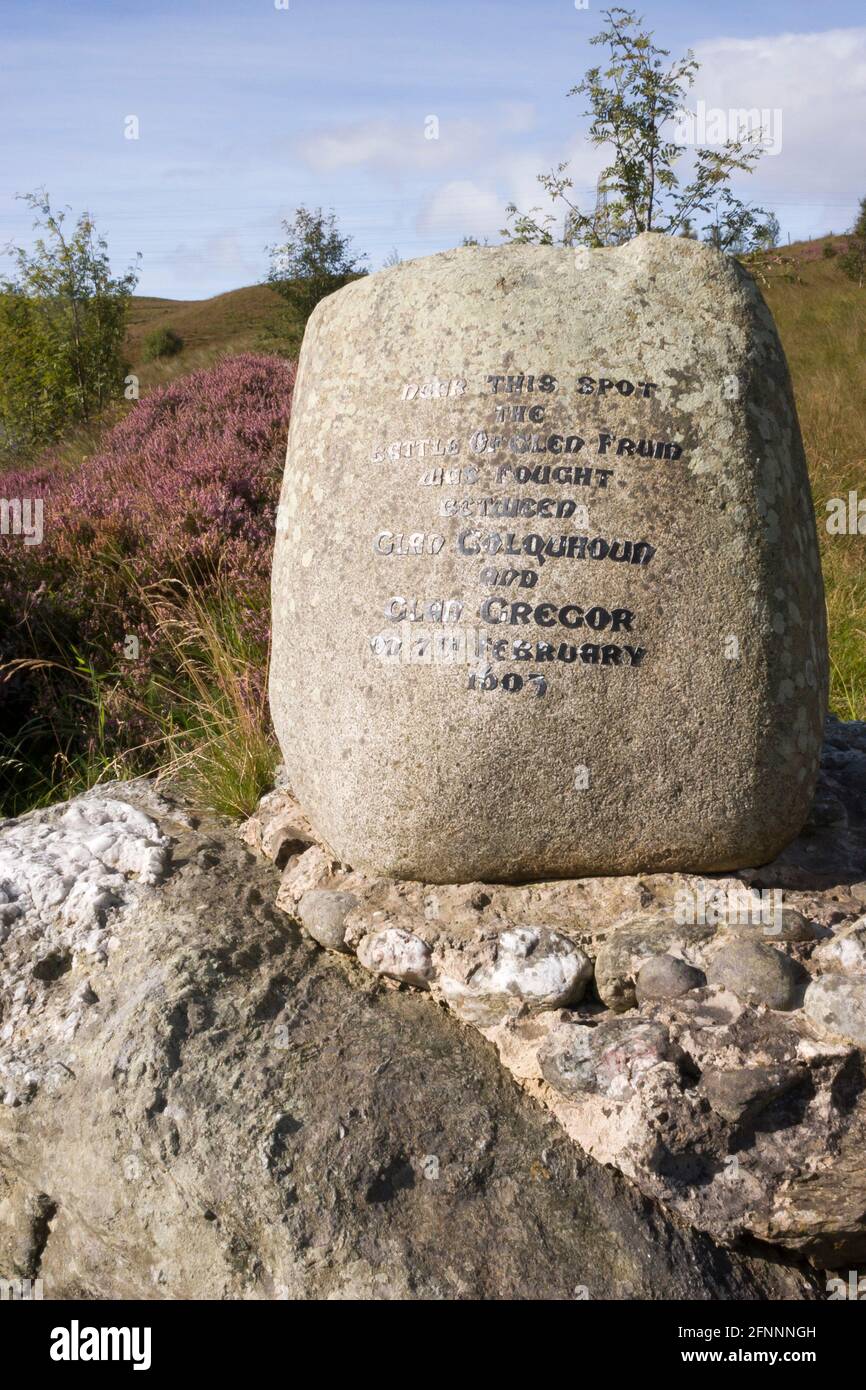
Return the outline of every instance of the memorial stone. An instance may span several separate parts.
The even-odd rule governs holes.
[[[667,870],[719,871],[768,862],[801,829],[813,794],[828,687],[824,602],[813,509],[789,375],[773,321],[753,280],[738,262],[692,240],[645,234],[621,247],[594,251],[520,245],[454,250],[361,278],[320,303],[309,320],[300,357],[274,558],[271,707],[291,787],[317,832],[341,860],[365,872],[435,882],[522,880]]]

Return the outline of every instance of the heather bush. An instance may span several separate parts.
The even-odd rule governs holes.
[[[0,496],[43,499],[44,541],[27,547],[19,536],[0,538],[0,793],[7,813],[72,791],[108,774],[128,775],[179,760],[201,769],[201,745],[209,746],[215,759],[239,760],[247,767],[234,793],[238,812],[246,808],[266,757],[265,691],[269,626],[269,577],[275,518],[295,368],[283,359],[249,355],[224,360],[145,396],[107,435],[101,447],[72,473],[58,466],[0,476]],[[229,726],[263,730],[251,764],[238,742],[219,745]],[[229,809],[231,767],[224,768],[220,806]]]

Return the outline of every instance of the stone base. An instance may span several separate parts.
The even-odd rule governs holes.
[[[525,884],[434,885],[367,878],[335,860],[327,846],[316,842],[288,790],[271,793],[243,831],[245,839],[286,863],[276,903],[324,947],[353,955],[386,984],[421,989],[495,1044],[502,1064],[594,1159],[612,1165],[689,1224],[728,1245],[752,1237],[832,1268],[866,1258],[866,771],[866,724],[828,721],[817,794],[807,827],[773,864],[724,876],[657,874]]]

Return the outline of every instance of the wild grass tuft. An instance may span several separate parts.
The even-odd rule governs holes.
[[[826,531],[827,501],[855,491],[866,501],[866,293],[840,271],[837,258],[824,258],[819,242],[789,249],[797,270],[797,278],[771,277],[763,289],[778,326],[791,371],[812,484],[826,590],[831,664],[831,710],[841,718],[866,718],[866,535],[831,535]]]

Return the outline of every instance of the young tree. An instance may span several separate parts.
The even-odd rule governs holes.
[[[122,396],[126,367],[122,351],[130,297],[138,280],[133,267],[120,277],[112,277],[105,238],[97,235],[92,217],[85,211],[68,232],[65,227],[67,213],[52,210],[47,192],[24,195],[24,200],[36,215],[34,226],[42,232],[31,252],[10,243],[4,250],[15,259],[14,273],[0,281],[0,445],[7,454],[20,454],[55,439],[67,425],[88,421],[114,398]]]
[[[756,251],[766,251],[774,249],[778,244],[780,229],[778,219],[772,212],[767,213],[761,209],[748,207],[733,197],[728,189],[723,189],[712,211],[711,219],[705,230],[705,240],[726,254],[741,255]]]
[[[613,158],[600,176],[599,185],[604,191],[603,214],[582,212],[573,199],[573,181],[564,162],[538,180],[554,204],[563,204],[564,214],[561,234],[555,216],[536,207],[523,215],[512,202],[507,209],[509,224],[502,233],[511,240],[550,244],[559,239],[567,245],[617,245],[644,231],[657,231],[672,235],[692,235],[695,218],[711,219],[704,229],[708,237],[748,249],[768,233],[767,213],[749,208],[730,193],[729,180],[735,172],[750,172],[762,153],[761,130],[747,129],[718,147],[696,147],[689,181],[681,184],[675,166],[687,151],[673,139],[673,124],[683,122],[687,90],[693,85],[699,66],[691,51],[669,63],[670,51],[656,46],[651,33],[641,30],[642,19],[633,11],[615,7],[603,13],[608,25],[590,42],[609,48],[608,66],[593,66],[569,93],[587,98],[591,143],[612,149]]]
[[[862,289],[866,275],[866,196],[861,201],[859,213],[852,230],[848,235],[846,252],[839,257],[839,264],[849,277],[858,281],[858,285]]]
[[[292,221],[284,220],[282,224],[286,242],[266,248],[272,260],[266,281],[282,296],[289,312],[284,321],[274,327],[273,335],[286,340],[290,351],[297,350],[308,318],[321,299],[366,272],[361,263],[367,255],[356,256],[351,250],[351,237],[339,232],[334,211],[325,216],[320,207],[312,211],[299,206]]]

